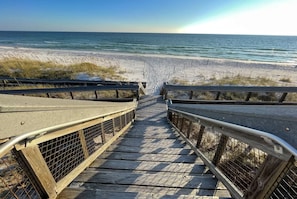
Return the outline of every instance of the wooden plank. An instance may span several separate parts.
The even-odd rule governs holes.
[[[56,183],[44,159],[37,145],[33,146],[22,149],[21,152],[24,156],[28,162],[34,173],[42,186],[50,198],[55,198],[56,196],[55,187],[56,189]]]
[[[206,174],[199,176],[192,176],[179,174],[175,174],[170,173],[162,175],[158,174],[143,174],[125,173],[103,172],[89,171],[85,171],[75,179],[76,182],[80,181],[81,182],[87,181],[90,182],[108,184],[123,184],[125,185],[130,184],[146,186],[174,187],[185,188],[195,188],[199,185],[200,188],[205,189],[213,189],[217,184],[217,179],[211,174]]]
[[[193,151],[188,147],[182,148],[175,148],[157,147],[139,147],[120,145],[112,145],[106,150],[109,152],[113,151],[114,152],[123,152],[132,153],[149,154],[147,153],[154,154],[163,154],[180,155],[187,155],[192,154]]]
[[[173,195],[169,195],[160,193],[138,192],[124,192],[115,191],[109,192],[102,190],[95,189],[97,190],[76,189],[68,188],[68,189],[63,192],[63,193],[59,195],[58,199],[70,199],[74,198],[78,199],[93,198],[97,199],[102,198],[118,199],[119,198],[123,199],[140,198],[152,198],[173,199],[201,199],[201,196],[197,196],[191,195],[190,196],[186,195],[178,195],[180,196]],[[215,196],[203,196],[203,199],[217,199],[217,197]]]
[[[167,162],[171,162],[190,163],[194,163],[201,162],[200,158],[195,155],[190,155],[186,156],[182,155],[178,155],[158,154],[145,154],[133,153],[113,152],[106,152],[99,157],[103,158],[116,159],[120,160],[147,161]]]
[[[144,192],[156,194],[160,194],[173,195],[177,197],[180,195],[195,196],[199,196],[202,198],[201,196],[213,196],[222,197],[226,199],[231,197],[228,191],[222,186],[218,182],[218,186],[213,189],[202,189],[198,187],[193,189],[187,188],[180,188],[164,187],[150,186],[128,185],[124,185],[104,184],[90,183],[86,182],[82,184],[78,182],[79,183],[73,182],[70,187],[73,189],[76,189],[81,188],[94,190],[115,191],[115,190],[119,192]]]
[[[166,121],[165,121],[161,123],[158,123],[158,125],[156,125],[156,122],[141,122],[141,124],[134,124],[137,128],[134,128],[134,125],[132,128],[129,132],[129,134],[155,134],[159,135],[161,134],[170,135],[174,134],[170,131],[168,131],[168,127],[169,129],[170,127]]]
[[[154,142],[151,138],[151,140],[136,139],[126,138],[125,139],[121,139],[117,140],[114,144],[121,145],[129,146],[144,147],[154,147],[177,148],[181,148],[185,146],[185,142],[184,142],[177,140],[157,140],[156,138]]]
[[[145,171],[156,172],[161,172],[182,173],[186,174],[185,173],[193,175],[200,175],[206,171],[205,165],[204,165],[202,161],[199,163],[194,164],[182,163],[160,162],[137,161],[125,160],[116,160],[100,159],[96,159],[90,166],[89,168],[93,168],[94,169],[98,168],[102,169],[121,170]]]
[[[135,138],[152,139],[178,139],[178,136],[177,136],[173,134],[169,134],[155,133],[156,134],[150,133],[130,133],[125,135],[124,134],[123,138]]]

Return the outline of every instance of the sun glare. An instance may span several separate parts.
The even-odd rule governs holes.
[[[228,13],[228,14],[218,16],[210,20],[198,23],[188,25],[182,28],[179,32],[186,33],[207,33],[234,34],[252,34],[275,35],[297,35],[297,26],[294,25],[294,21],[297,17],[297,13],[295,10],[297,6],[297,1],[292,1],[284,3],[276,3],[256,8],[252,10],[246,10],[239,12]]]

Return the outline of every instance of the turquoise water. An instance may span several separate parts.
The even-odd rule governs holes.
[[[0,46],[13,47],[38,48],[45,49],[57,49],[87,51],[116,52],[124,53],[149,54],[185,56],[198,57],[217,58],[239,60],[245,60],[265,62],[292,63],[297,64],[297,36],[262,36],[240,35],[216,35],[194,34],[160,34],[138,33],[94,33],[72,32],[22,32],[0,31]]]

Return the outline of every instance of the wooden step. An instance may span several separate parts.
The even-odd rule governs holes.
[[[89,169],[109,169],[114,172],[116,172],[112,170],[140,171],[153,172],[162,172],[181,173],[185,174],[186,173],[189,175],[200,175],[207,172],[207,169],[204,164],[195,164],[179,163],[157,162],[140,161],[122,160],[97,159],[90,165]]]
[[[160,193],[156,193],[136,192],[127,192],[111,191],[107,191],[95,189],[95,190],[84,189],[80,189],[66,188],[58,197],[58,199],[74,199],[72,198],[81,199],[91,198],[94,199],[130,199],[134,198],[143,199],[153,198],[156,199],[160,198],[165,199],[226,199],[231,197],[204,196],[184,195],[168,195]]]
[[[100,157],[100,158],[105,159],[125,160],[140,161],[144,161],[163,162],[182,163],[202,163],[202,161],[200,158],[193,154],[194,155],[186,155],[188,156],[183,155],[179,155],[159,154],[144,154],[134,153],[114,152],[104,152]]]
[[[134,146],[116,145],[112,145],[106,150],[109,152],[113,151],[114,152],[124,152],[131,153],[150,154],[162,154],[181,155],[189,155],[195,153],[190,149],[191,148],[186,146],[183,148],[171,148],[153,147],[138,147]]]
[[[75,179],[74,182],[83,182],[88,181],[88,183],[110,184],[121,185],[129,185],[150,186],[165,187],[180,188],[184,188],[195,189],[199,187],[201,189],[215,189],[213,188],[222,189],[226,189],[223,187],[218,187],[218,182],[214,175],[210,174],[204,174],[197,176],[192,176],[185,174],[168,173],[162,172],[164,173],[148,174],[140,174],[128,172],[102,171],[101,172],[93,171],[86,170]]]
[[[110,191],[123,192],[127,192],[148,193],[166,195],[173,195],[177,197],[180,195],[195,196],[218,196],[223,197],[230,198],[230,196],[229,192],[225,189],[203,189],[197,188],[193,189],[185,188],[160,187],[152,186],[126,185],[103,184],[92,183],[86,182],[82,184],[82,183],[78,182],[75,182],[71,183],[70,188],[75,189],[81,189],[106,191],[106,192]]]
[[[128,138],[122,139],[124,138],[120,138],[114,142],[114,144],[119,145],[131,146],[138,147],[157,147],[176,148],[181,148],[185,146],[186,144],[186,142],[184,141],[172,139],[142,139],[132,138]]]

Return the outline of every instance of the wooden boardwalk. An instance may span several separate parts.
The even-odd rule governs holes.
[[[202,161],[185,143],[171,127],[168,123],[166,117],[166,106],[161,98],[155,98],[141,102],[137,111],[136,120],[132,128],[112,145],[86,170],[77,177],[59,196],[59,198],[142,198],[230,198],[229,193],[222,183],[218,182],[214,176],[205,166]]]

